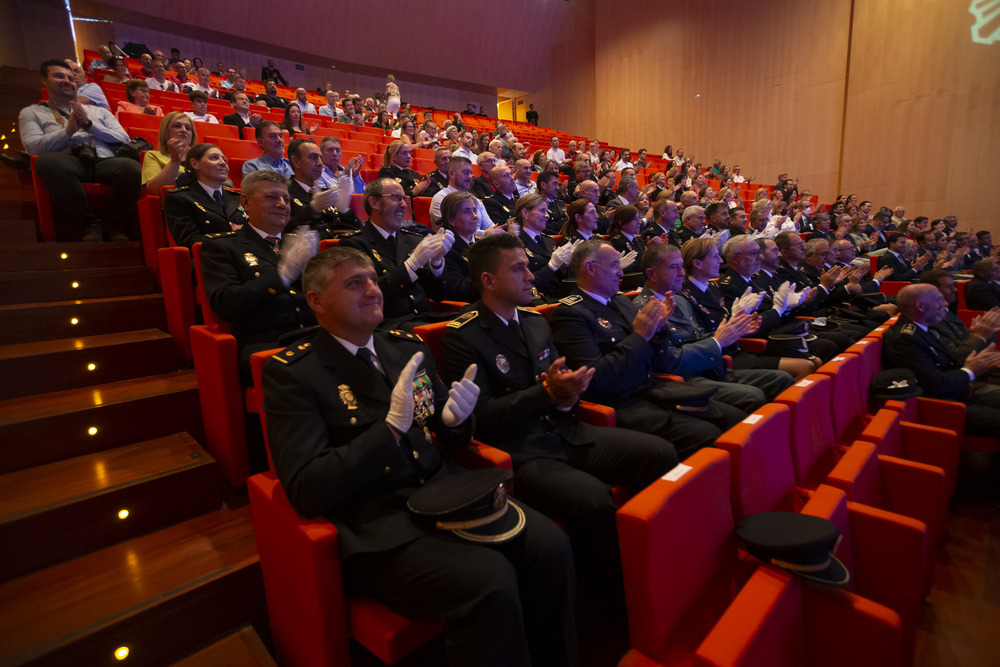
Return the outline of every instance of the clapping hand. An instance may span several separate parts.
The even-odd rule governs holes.
[[[460,381],[453,382],[449,391],[449,397],[442,413],[442,421],[445,426],[453,427],[464,422],[472,413],[476,405],[480,390],[479,386],[475,382],[477,370],[476,364],[470,364]]]

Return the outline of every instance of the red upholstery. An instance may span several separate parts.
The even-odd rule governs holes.
[[[432,197],[413,197],[413,210],[414,220],[432,229],[433,227],[430,215],[430,206]]]
[[[799,381],[776,397],[775,402],[789,406],[791,421],[790,439],[792,458],[797,484],[809,488],[814,488],[821,483],[838,459],[836,448],[837,441],[831,414],[832,398],[832,381],[829,377],[813,374]]]
[[[226,325],[225,321],[220,318],[212,311],[204,285],[201,262],[201,257],[202,243],[198,242],[193,245],[191,249],[196,276],[195,298],[197,303],[200,307],[205,324],[214,325]],[[228,325],[225,330],[228,331]]]
[[[150,267],[158,284],[160,283],[157,254],[157,250],[167,245],[166,239],[167,235],[162,212],[162,205],[160,196],[143,195],[137,203],[137,208],[139,217],[141,238],[146,265]]]
[[[218,123],[195,122],[194,125],[200,143],[201,142],[215,143],[216,139],[222,138],[234,140],[241,140],[236,126]]]
[[[895,296],[906,286],[912,284],[910,281],[883,281],[879,287],[881,293],[890,296]],[[877,262],[877,258],[872,258],[873,260]]]
[[[973,320],[979,316],[985,314],[985,311],[963,309],[959,309],[956,314],[966,327],[970,327]]]
[[[816,373],[830,378],[832,382],[832,395],[835,399],[835,409],[830,410],[833,419],[835,436],[838,442],[848,442],[854,439],[861,431],[866,423],[868,390],[869,384],[862,380],[863,361],[859,355],[842,354],[835,357],[819,368]]]
[[[947,497],[952,497],[955,491],[960,454],[961,444],[959,436],[952,430],[902,421],[900,414],[894,410],[884,409],[876,413],[858,438],[874,444],[880,454],[917,462],[941,468],[945,474]]]
[[[1000,439],[968,435],[964,435],[966,406],[962,403],[922,397],[918,397],[904,401],[886,401],[883,407],[900,413],[904,421],[946,429],[955,432],[961,440],[961,450],[966,451],[996,452],[1000,451]]]
[[[133,129],[150,129],[158,131],[163,117],[141,113],[127,112],[123,112],[117,115],[119,123],[128,132],[130,136],[134,136],[132,132]]]
[[[196,313],[195,292],[191,277],[191,254],[187,248],[180,246],[160,247],[156,252],[157,262],[169,333],[174,337],[183,358],[188,360],[192,359],[190,336],[190,327],[196,323]]]
[[[39,222],[39,229],[43,241],[55,241],[56,237],[51,198],[47,190],[37,172],[36,167],[37,156],[33,155],[31,159],[31,169],[34,198],[37,205]],[[110,187],[102,184],[83,183],[84,190],[89,199],[92,195],[110,195]]]
[[[238,159],[247,160],[261,157],[262,152],[260,147],[255,141],[239,140],[234,140],[223,138],[217,138],[214,142],[226,156],[228,160]]]

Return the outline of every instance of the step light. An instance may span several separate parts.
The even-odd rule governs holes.
[[[74,289],[76,289],[79,287],[79,283],[75,281],[71,283],[71,287]]]
[[[114,651],[114,655],[116,659],[120,661],[124,660],[128,657],[129,653],[129,648],[126,646],[120,646]]]
[[[97,434],[99,429],[95,426],[90,426],[87,431],[88,435],[93,436]]]
[[[60,254],[60,259],[62,259],[64,260],[68,258],[68,254],[64,252]]]
[[[90,363],[86,366],[88,371],[92,371],[96,370],[97,366],[95,363]]]
[[[79,321],[78,318],[74,317],[70,319],[70,324],[73,325],[77,325]]]
[[[123,508],[118,511],[117,515],[120,520],[122,520],[127,519],[130,513],[128,509],[127,508]]]

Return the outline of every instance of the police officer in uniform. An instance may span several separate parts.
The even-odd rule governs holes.
[[[382,319],[381,298],[374,269],[364,253],[340,246],[319,254],[308,264],[303,279],[308,301],[323,329],[275,355],[264,367],[264,406],[275,469],[293,507],[305,517],[325,516],[337,526],[346,593],[378,600],[408,618],[444,620],[444,648],[448,664],[499,667],[537,665],[578,666],[574,618],[574,568],[567,538],[553,523],[518,500],[524,528],[514,536],[483,535],[474,541],[416,520],[407,505],[426,483],[453,483],[462,470],[434,445],[434,434],[446,448],[468,443],[478,389],[469,377],[462,377],[450,390],[439,381],[428,349],[411,333],[375,331]]]
[[[163,210],[164,220],[176,244],[189,248],[211,234],[224,234],[235,230],[247,222],[247,215],[242,205],[239,190],[223,187],[228,177],[229,171],[223,153],[212,144],[202,143],[194,146],[188,151],[187,158],[189,171],[185,175],[192,180],[190,184],[168,190],[163,199]]]
[[[292,208],[290,230],[306,225],[318,232],[321,239],[337,238],[341,233],[361,231],[361,224],[350,206],[351,187],[349,175],[340,176],[342,181],[338,190],[318,189],[316,185],[324,169],[321,151],[312,139],[293,139],[288,148],[288,155],[294,174],[289,186]]]
[[[495,190],[494,194],[482,201],[494,225],[505,225],[514,216],[517,200],[517,189],[510,168],[504,164],[500,164],[492,169],[490,173],[490,179]]]

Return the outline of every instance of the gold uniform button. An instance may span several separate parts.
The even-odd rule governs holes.
[[[291,295],[295,295],[297,293],[293,290],[289,290],[289,292]]]
[[[418,451],[413,449],[412,454],[415,460],[420,458],[420,455]]]
[[[357,418],[353,417],[351,417],[350,420],[350,424],[352,425],[356,425],[357,423]]]
[[[390,474],[391,470],[390,466],[386,466],[384,470],[385,474]]]
[[[274,288],[268,288],[268,293],[272,295],[276,294],[276,292]]]
[[[260,274],[259,272],[255,272],[254,276],[259,278]]]

